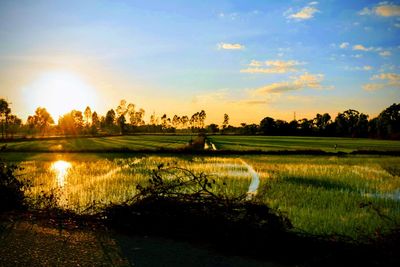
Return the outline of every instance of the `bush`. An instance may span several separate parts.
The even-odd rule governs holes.
[[[24,193],[25,187],[24,183],[17,179],[18,178],[14,175],[14,171],[19,168],[12,164],[8,164],[4,162],[0,162],[0,212],[18,209],[21,209],[25,207],[25,197]]]
[[[229,197],[219,192],[218,187],[223,185],[208,177],[204,173],[196,174],[186,169],[175,167],[165,167],[161,165],[154,172],[147,186],[137,185],[139,193],[130,200],[121,205],[113,205],[106,208],[102,216],[107,219],[109,225],[119,230],[155,233],[175,237],[190,238],[212,240],[225,243],[246,244],[250,241],[254,244],[264,244],[265,240],[276,240],[282,238],[292,226],[287,217],[263,204],[246,199],[246,195]]]

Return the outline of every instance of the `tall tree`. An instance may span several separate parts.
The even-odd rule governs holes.
[[[150,117],[150,125],[154,125],[152,126],[158,125],[158,118],[154,112],[153,113]]]
[[[182,128],[187,128],[187,127],[189,120],[188,116],[185,115],[181,117],[181,120]]]
[[[344,136],[359,137],[367,136],[368,130],[368,116],[356,110],[350,109],[343,112],[344,113],[339,113],[335,119],[337,133]]]
[[[2,140],[5,137],[7,128],[8,121],[8,117],[11,112],[11,110],[9,107],[9,103],[4,99],[0,99],[0,116],[1,124]]]
[[[378,117],[377,126],[378,133],[380,137],[387,138],[393,138],[400,139],[400,103],[398,104],[394,104],[390,106],[381,112]]]
[[[266,135],[274,135],[276,132],[276,123],[274,119],[270,117],[265,117],[265,118],[261,120],[260,125],[259,127],[261,132]]]
[[[130,122],[132,125],[133,126],[140,126],[144,125],[144,121],[143,118],[145,114],[144,108],[143,110],[142,108],[138,110],[140,111],[134,112],[133,111],[130,115]]]
[[[116,111],[116,115],[118,119],[119,118],[122,116],[125,116],[128,110],[127,109],[127,101],[123,99],[120,102],[120,103],[117,107],[115,111]]]
[[[322,115],[318,113],[314,119],[313,118],[313,123],[316,128],[320,133],[324,132],[327,128],[331,121],[331,116],[327,113],[325,113]]]
[[[115,111],[112,109],[108,111],[107,111],[105,119],[105,123],[106,127],[110,127],[113,126],[115,121],[116,115]]]
[[[173,119],[172,120],[172,125],[174,128],[178,128],[180,123],[180,117],[178,115],[174,115]]]
[[[92,112],[89,106],[87,106],[84,112],[85,120],[86,127],[89,127],[90,123],[92,120]]]
[[[162,118],[161,116],[161,124],[163,129],[165,129],[169,128],[168,119],[169,121],[169,119],[166,114],[163,114]]]
[[[227,128],[229,125],[229,116],[228,114],[224,114],[224,117],[222,125],[223,129]]]
[[[202,109],[198,115],[199,126],[200,128],[204,128],[205,121],[206,117],[206,112],[203,110]]]
[[[121,114],[118,118],[117,121],[117,123],[120,128],[120,132],[122,135],[125,131],[126,125],[126,121],[125,116]]]
[[[14,134],[16,134],[18,130],[21,126],[22,122],[21,118],[20,120],[16,115],[9,115],[8,119],[8,123],[7,128],[8,126],[7,132],[11,134],[11,138],[15,137],[14,136]]]
[[[92,126],[96,127],[97,128],[98,128],[100,124],[100,120],[96,111],[95,110],[92,114]]]
[[[61,131],[65,134],[75,134],[73,135],[79,134],[82,132],[84,123],[83,120],[83,115],[81,111],[73,110],[72,111],[60,117],[58,121],[58,125]]]
[[[33,117],[34,125],[39,128],[39,129],[43,136],[47,131],[50,125],[54,123],[54,121],[53,119],[46,109],[47,108],[39,107],[38,107],[35,112],[35,114]]]

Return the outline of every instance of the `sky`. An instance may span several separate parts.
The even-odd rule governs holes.
[[[295,0],[289,1],[272,0],[248,1],[209,0],[111,1],[26,1],[1,0],[0,5],[0,95],[11,103],[12,112],[25,119],[39,106],[45,106],[57,121],[59,116],[73,109],[83,110],[87,105],[101,114],[117,106],[122,98],[145,110],[147,118],[152,114],[190,115],[203,109],[207,112],[206,122],[222,124],[224,112],[229,115],[231,124],[258,123],[265,117],[288,120],[306,118],[313,118],[315,114],[328,112],[334,117],[340,112],[352,108],[374,117],[391,104],[400,102],[400,1],[344,1],[340,0],[308,1]]]

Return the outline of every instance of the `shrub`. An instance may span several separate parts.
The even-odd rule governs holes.
[[[0,212],[12,210],[17,209],[21,209],[25,207],[25,198],[24,191],[26,186],[22,181],[18,180],[14,173],[14,172],[18,167],[12,164],[8,164],[4,162],[0,162]]]
[[[160,165],[157,170],[154,170],[147,186],[137,185],[139,193],[122,205],[113,205],[106,208],[102,216],[107,219],[111,226],[120,230],[156,233],[175,237],[196,238],[226,242],[231,242],[245,244],[251,241],[262,245],[267,239],[275,240],[285,235],[288,229],[292,227],[288,218],[264,204],[246,200],[246,196],[229,197],[219,192],[217,186],[224,186],[202,173],[196,174],[186,169]]]

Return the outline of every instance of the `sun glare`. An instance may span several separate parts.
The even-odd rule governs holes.
[[[56,177],[57,185],[60,187],[64,187],[65,183],[65,181],[68,171],[71,167],[72,166],[71,163],[62,160],[58,160],[51,165],[50,169],[56,173]]]
[[[34,111],[39,106],[46,108],[52,116],[56,124],[59,117],[69,112],[73,109],[84,111],[85,107],[89,106],[93,109],[96,105],[96,90],[88,84],[77,75],[71,72],[63,71],[52,71],[43,73],[35,80],[30,84],[24,88],[27,104],[28,102],[28,107]]]

